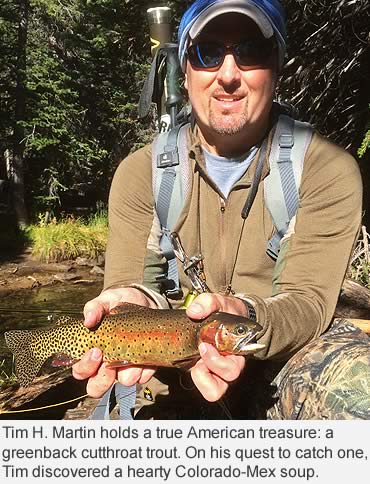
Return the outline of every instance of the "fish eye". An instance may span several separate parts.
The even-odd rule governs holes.
[[[242,335],[246,334],[246,328],[243,326],[238,326],[236,329],[236,334],[238,335]]]

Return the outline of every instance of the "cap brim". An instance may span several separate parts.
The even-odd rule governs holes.
[[[236,13],[243,14],[252,19],[257,25],[265,38],[271,38],[274,34],[273,28],[267,17],[255,6],[251,4],[249,5],[245,5],[245,1],[241,2],[239,1],[229,2],[224,6],[217,3],[212,5],[208,8],[196,19],[189,32],[190,39],[195,39],[209,22],[220,15],[228,13]],[[244,4],[242,7],[241,3]]]

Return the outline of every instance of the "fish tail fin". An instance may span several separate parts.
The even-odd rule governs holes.
[[[15,358],[15,370],[18,380],[23,387],[29,386],[38,374],[46,360],[48,359],[49,355],[42,355],[36,356],[33,351],[31,345],[34,338],[33,331],[16,330],[14,331],[6,332],[4,336],[8,347],[12,352]]]

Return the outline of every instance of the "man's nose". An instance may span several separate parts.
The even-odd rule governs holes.
[[[227,53],[222,64],[219,69],[217,75],[217,81],[224,86],[230,86],[236,84],[240,84],[241,77],[241,73],[239,68],[232,53]]]

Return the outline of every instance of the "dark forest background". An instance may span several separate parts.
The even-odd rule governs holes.
[[[94,209],[97,203],[106,203],[112,175],[119,162],[131,151],[148,142],[155,132],[152,118],[138,122],[137,106],[142,86],[150,66],[150,41],[146,10],[158,4],[152,1],[122,0],[0,0],[0,188],[1,210],[10,212],[19,225],[26,225],[38,212],[52,208],[67,212],[79,207]],[[288,59],[282,74],[278,99],[293,103],[302,120],[309,121],[321,132],[350,151],[358,158],[365,182],[365,224],[370,222],[367,214],[370,183],[369,151],[363,141],[369,126],[370,55],[369,48],[370,2],[366,0],[348,1],[310,0],[286,0],[285,4],[288,14]],[[160,3],[172,7],[174,32],[182,12],[192,2],[173,0]]]

